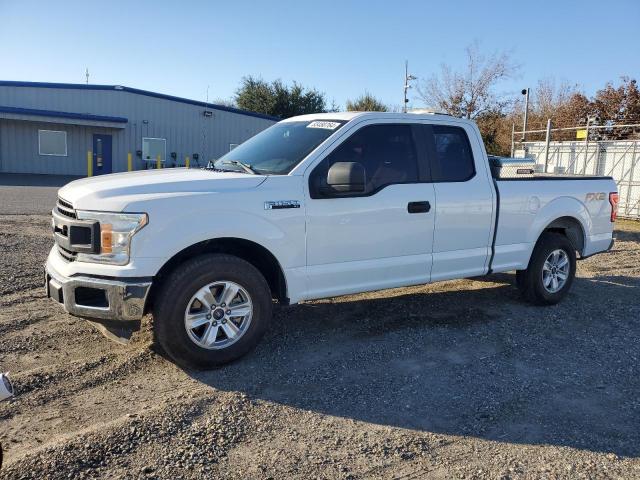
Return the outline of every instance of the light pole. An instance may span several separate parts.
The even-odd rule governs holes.
[[[404,93],[403,112],[406,113],[407,111],[407,105],[408,101],[407,94],[408,89],[412,88],[409,82],[418,78],[408,73],[408,61],[405,61],[405,74],[404,89]]]
[[[524,122],[522,136],[521,141],[524,142],[526,137],[527,124],[528,120],[529,97],[530,90],[531,89],[527,88],[521,91],[521,94],[525,96]]]

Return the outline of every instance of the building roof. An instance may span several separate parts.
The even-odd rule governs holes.
[[[67,112],[7,106],[0,105],[0,119],[5,119],[22,121],[43,122],[50,122],[64,124],[98,126],[109,128],[121,129],[125,128],[128,122],[128,118],[83,113]]]
[[[63,83],[33,82],[0,80],[0,86],[17,87],[43,88],[62,89],[95,90],[110,90],[121,91],[182,103],[194,105],[216,110],[224,111],[254,117],[276,121],[280,121],[280,118],[268,115],[232,107],[193,100],[175,96],[118,85],[73,84]]]
[[[0,113],[6,113],[22,115],[62,118],[64,118],[104,122],[127,123],[129,119],[122,117],[118,117],[98,115],[82,113],[65,112],[46,110],[4,106],[0,105]]]

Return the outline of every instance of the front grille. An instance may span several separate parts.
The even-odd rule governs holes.
[[[65,216],[69,218],[77,218],[75,211],[70,203],[58,197],[58,200],[56,206],[57,212],[61,215]]]
[[[63,259],[69,262],[72,262],[76,260],[77,254],[77,253],[66,249],[58,244],[57,246],[58,252]]]

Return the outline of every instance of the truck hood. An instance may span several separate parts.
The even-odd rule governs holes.
[[[58,193],[61,198],[71,203],[75,209],[110,211],[123,211],[130,202],[195,194],[216,193],[251,189],[260,185],[268,177],[261,175],[252,175],[239,172],[217,172],[209,170],[177,168],[141,171],[98,176],[74,181],[61,188]]]

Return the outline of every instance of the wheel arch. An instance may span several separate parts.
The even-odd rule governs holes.
[[[277,299],[279,303],[288,304],[286,277],[279,262],[273,253],[263,246],[253,241],[241,238],[231,237],[222,237],[198,242],[183,249],[171,257],[159,270],[154,279],[145,309],[147,311],[152,310],[156,292],[157,293],[164,280],[173,271],[185,261],[200,255],[207,254],[222,253],[235,256],[249,262],[261,272],[268,284],[273,298]]]
[[[544,234],[550,232],[558,233],[568,238],[571,243],[580,256],[582,256],[586,245],[586,229],[578,217],[570,215],[562,215],[552,220],[548,220],[538,231],[529,253],[526,265],[528,266],[531,261],[532,256],[535,249]]]
[[[539,237],[546,232],[556,232],[566,236],[580,255],[583,253],[586,241],[585,230],[581,223],[577,218],[570,216],[563,216],[554,220],[545,227]]]

